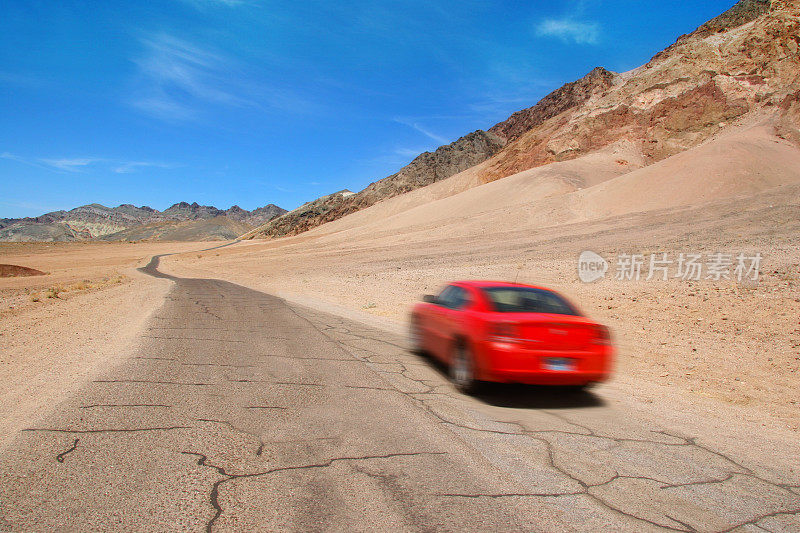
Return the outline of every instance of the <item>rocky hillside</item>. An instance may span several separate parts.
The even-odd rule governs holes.
[[[735,121],[786,106],[800,88],[798,46],[798,2],[742,0],[732,8],[689,34],[680,37],[676,43],[656,55],[645,65],[630,72],[603,77],[582,103],[550,117],[513,139],[485,165],[481,177],[486,182],[549,163],[571,159],[619,141],[635,142],[648,163],[654,163],[698,145],[724,130]]]
[[[185,240],[179,238],[169,239],[165,236],[168,228],[174,229],[180,222],[186,230],[176,235],[191,234],[198,240],[211,240],[235,237],[286,212],[283,208],[270,204],[248,212],[236,205],[224,211],[211,206],[202,206],[196,203],[179,202],[162,212],[146,206],[141,207],[125,204],[112,208],[97,204],[86,205],[67,211],[61,210],[34,217],[19,219],[0,219],[0,241],[66,241],[102,238],[112,240],[137,239]],[[161,228],[153,231],[132,231],[142,227]],[[187,230],[194,223],[194,230]]]
[[[158,222],[137,226],[98,238],[99,240],[114,241],[138,241],[142,240],[159,241],[198,241],[231,240],[253,229],[253,226],[233,219],[224,215],[211,218],[201,218],[193,220],[169,221]]]
[[[598,66],[582,78],[552,92],[535,105],[518,112],[484,132],[479,130],[432,153],[424,153],[396,174],[374,183],[357,194],[345,197],[329,195],[269,222],[246,236],[260,238],[293,235],[416,188],[422,187],[482,162],[477,171],[479,182],[489,182],[549,163],[569,160],[623,141],[634,145],[646,164],[652,164],[696,146],[748,116],[779,111],[783,117],[781,136],[800,142],[797,121],[800,81],[798,0],[742,0],[726,12],[677,39],[676,43],[654,56],[649,63],[630,72],[617,74]]]
[[[693,36],[705,37],[714,33],[722,32],[745,24],[769,12],[770,6],[770,0],[742,0],[720,16],[716,17],[698,28]]]
[[[602,93],[610,88],[614,83],[616,76],[615,74],[601,67],[597,67],[579,80],[567,84],[546,96],[535,105],[529,108],[514,113],[508,119],[493,126],[489,131],[498,135],[510,142],[515,140],[528,131],[542,124],[547,120],[585,103],[592,97]]]
[[[275,219],[247,235],[246,238],[261,237],[277,237],[297,234],[312,228],[375,204],[380,201],[442,180],[484,161],[499,151],[505,143],[505,139],[494,133],[478,130],[467,135],[450,144],[438,148],[433,152],[425,152],[394,174],[371,184],[360,192],[341,191],[318,199]]]

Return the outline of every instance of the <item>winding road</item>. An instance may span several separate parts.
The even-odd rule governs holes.
[[[747,463],[718,451],[697,439],[613,408],[591,393],[561,397],[548,390],[494,388],[478,399],[457,394],[434,363],[408,351],[403,338],[361,324],[287,303],[278,298],[220,280],[175,278],[159,272],[157,257],[143,271],[175,282],[164,304],[151,320],[136,355],[115,366],[21,433],[0,457],[0,530],[21,531],[692,531],[800,531],[800,476]]]

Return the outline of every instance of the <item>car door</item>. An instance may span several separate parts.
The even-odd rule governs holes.
[[[425,324],[427,340],[427,346],[429,350],[434,356],[443,361],[446,361],[448,344],[447,319],[446,313],[452,305],[457,287],[450,285],[443,289],[436,298],[436,302],[430,305],[428,311],[428,316]]]
[[[467,336],[465,317],[465,311],[470,305],[472,300],[467,290],[464,287],[454,286],[454,290],[449,295],[447,306],[442,310],[440,320],[440,327],[442,338],[442,345],[441,350],[444,355],[443,359],[449,363],[454,343],[456,338],[463,338]]]

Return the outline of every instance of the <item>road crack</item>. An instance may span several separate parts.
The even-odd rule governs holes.
[[[80,440],[79,438],[75,438],[72,446],[63,452],[59,453],[56,457],[57,462],[64,463],[66,456],[75,450]]]
[[[26,432],[43,432],[66,433],[78,434],[127,433],[132,433],[156,431],[167,431],[183,429],[191,429],[191,426],[166,426],[164,427],[125,428],[82,429],[62,428],[27,428],[20,430]]]
[[[326,468],[338,462],[351,461],[362,461],[388,459],[402,457],[410,457],[430,455],[446,455],[446,452],[401,452],[376,455],[334,457],[322,462],[309,464],[278,467],[259,472],[238,474],[228,473],[225,468],[208,462],[208,457],[202,453],[190,451],[181,451],[182,454],[194,456],[198,458],[197,464],[214,470],[223,477],[213,484],[209,497],[209,502],[214,510],[214,516],[206,523],[206,532],[212,532],[215,524],[222,514],[223,509],[219,501],[219,489],[225,483],[232,480],[256,478],[287,471]]]

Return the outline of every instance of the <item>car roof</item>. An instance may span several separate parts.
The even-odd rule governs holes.
[[[498,281],[482,280],[465,280],[461,281],[457,281],[450,284],[476,288],[481,289],[490,288],[511,287],[534,288],[534,289],[551,290],[544,287],[519,283]]]

